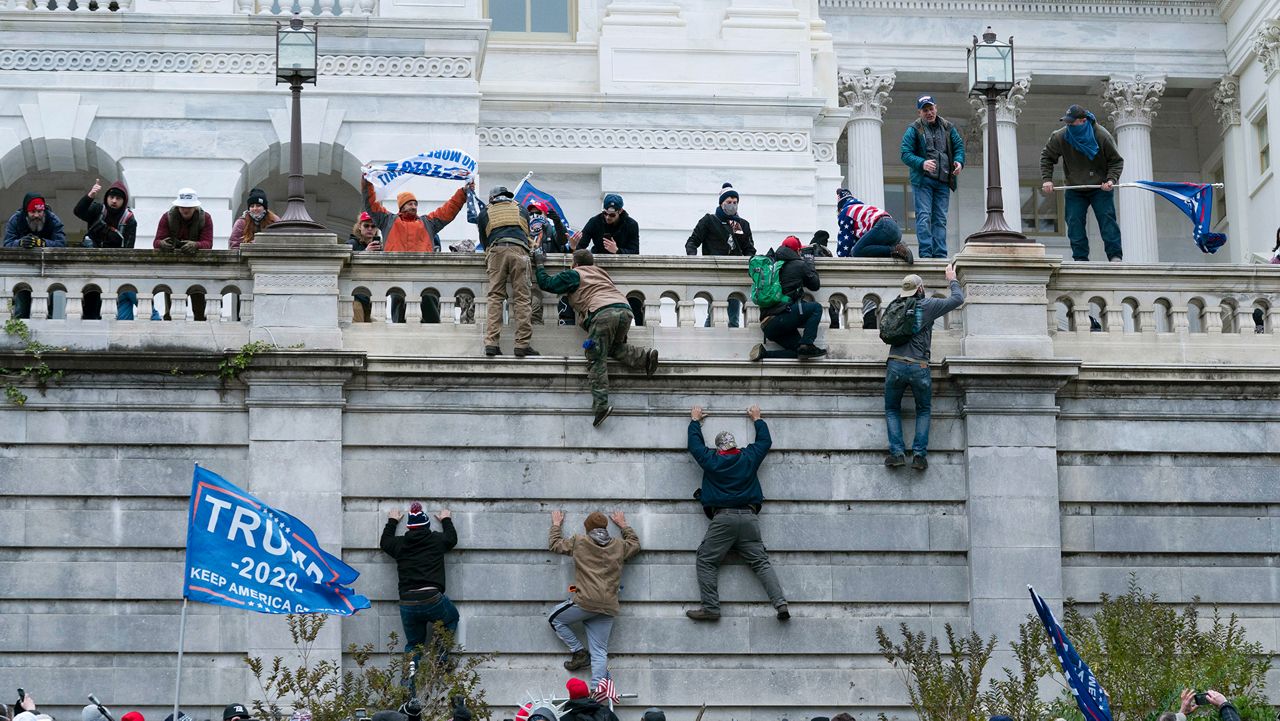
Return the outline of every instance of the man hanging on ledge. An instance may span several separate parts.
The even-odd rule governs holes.
[[[390,511],[380,539],[380,548],[396,561],[399,583],[400,611],[406,642],[405,653],[414,653],[415,664],[421,659],[421,653],[414,650],[430,641],[434,624],[439,621],[452,633],[456,633],[459,621],[458,610],[446,594],[444,554],[457,546],[457,535],[449,510],[441,510],[436,516],[441,528],[440,532],[432,532],[430,521],[420,502],[411,503],[404,536],[396,536],[396,528],[404,513],[398,508]]]
[[[565,294],[568,302],[577,314],[578,325],[588,332],[588,339],[584,344],[585,354],[590,366],[589,372],[594,412],[594,426],[599,427],[612,411],[608,395],[607,359],[615,358],[634,370],[643,370],[649,377],[655,373],[658,365],[658,350],[627,344],[627,335],[634,319],[628,300],[615,286],[608,273],[594,264],[594,257],[588,249],[573,252],[571,268],[551,277],[544,268],[546,256],[539,248],[533,255],[538,286],[545,291],[556,294]]]
[[[758,515],[764,498],[757,473],[771,446],[771,436],[758,406],[752,405],[747,412],[755,427],[756,441],[740,450],[732,433],[723,431],[716,435],[714,450],[705,446],[701,422],[707,415],[700,406],[693,406],[688,431],[688,450],[703,470],[702,486],[693,496],[703,504],[705,515],[712,520],[696,555],[696,569],[701,598],[700,608],[686,611],[688,617],[697,621],[718,621],[721,616],[718,593],[718,576],[720,564],[727,553],[733,549],[746,562],[763,584],[780,622],[790,619],[789,609],[777,576],[770,564],[760,532]]]

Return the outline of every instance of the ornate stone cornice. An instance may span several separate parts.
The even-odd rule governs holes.
[[[1009,91],[996,98],[996,116],[998,122],[1016,123],[1026,99],[1026,95],[1030,92],[1031,77],[1029,76],[1017,80]],[[969,99],[971,105],[975,110],[975,117],[981,122],[985,123],[986,107],[986,99],[979,97],[974,97]]]
[[[1159,100],[1165,89],[1165,80],[1161,78],[1149,80],[1139,73],[1132,80],[1113,78],[1108,80],[1102,94],[1103,105],[1110,111],[1110,118],[1114,127],[1119,127],[1136,124],[1150,126],[1157,113],[1160,104]]]
[[[800,132],[726,131],[672,129],[542,127],[481,127],[477,130],[480,145],[490,147],[539,147],[562,148],[686,150],[801,152],[810,150],[809,134]],[[831,149],[834,159],[834,145]]]
[[[1270,21],[1263,24],[1256,32],[1254,38],[1253,49],[1263,66],[1268,78],[1280,68],[1280,26],[1274,21]]]
[[[274,71],[275,55],[266,53],[194,52],[144,52],[116,50],[20,50],[0,49],[0,70],[21,71],[230,74],[235,75],[271,75]],[[467,78],[472,76],[474,65],[472,59],[463,57],[377,56],[320,55],[319,74],[323,76],[451,78]]]
[[[1216,84],[1212,98],[1212,102],[1215,114],[1224,131],[1231,126],[1240,124],[1241,117],[1239,79],[1232,75],[1224,75],[1220,81]]]
[[[839,74],[838,79],[839,93],[842,105],[852,109],[851,119],[868,119],[881,120],[888,104],[892,101],[890,94],[894,86],[896,75],[892,72],[874,75],[870,68],[864,68],[860,74]]]
[[[1048,15],[1126,17],[1180,17],[1217,18],[1216,0],[1084,0],[1079,2],[1063,0],[950,0],[945,4],[948,14],[974,14],[986,17],[999,16],[1039,16]],[[938,0],[819,0],[819,7],[850,14],[883,13],[901,14],[932,13],[938,10]]]

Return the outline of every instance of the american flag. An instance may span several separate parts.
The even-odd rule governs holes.
[[[611,710],[614,703],[621,700],[610,677],[606,676],[600,680],[593,694],[594,699],[602,703],[609,703]]]

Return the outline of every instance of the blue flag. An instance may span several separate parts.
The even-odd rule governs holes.
[[[557,200],[550,194],[540,190],[524,179],[514,192],[514,199],[522,208],[526,208],[533,200],[542,200],[554,209],[567,229],[570,235],[576,232]]]
[[[1038,614],[1048,633],[1078,706],[1086,721],[1111,721],[1112,717],[1107,695],[1088,666],[1080,657],[1046,603],[1032,588],[1027,586]]]
[[[190,600],[233,607],[263,613],[321,613],[348,615],[370,606],[369,600],[346,587],[357,579],[360,573],[321,548],[312,530],[291,515],[271,507],[216,474],[197,466],[194,471],[189,510],[183,593]]]
[[[1147,189],[1167,199],[1185,213],[1195,225],[1193,231],[1193,239],[1202,252],[1213,254],[1228,240],[1225,234],[1211,232],[1212,217],[1212,185],[1205,184],[1138,180],[1132,182],[1134,186]]]

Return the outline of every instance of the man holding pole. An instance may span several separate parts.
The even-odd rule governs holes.
[[[1056,189],[1065,191],[1065,211],[1068,236],[1074,261],[1089,261],[1089,243],[1086,231],[1086,212],[1091,206],[1103,240],[1106,255],[1111,262],[1121,262],[1123,258],[1120,229],[1116,217],[1113,189],[1120,179],[1124,163],[1112,135],[1098,124],[1094,115],[1079,105],[1072,104],[1061,119],[1065,126],[1052,133],[1042,152],[1041,160],[1042,190],[1047,195],[1054,193],[1053,172],[1058,159],[1062,159],[1066,185]]]

